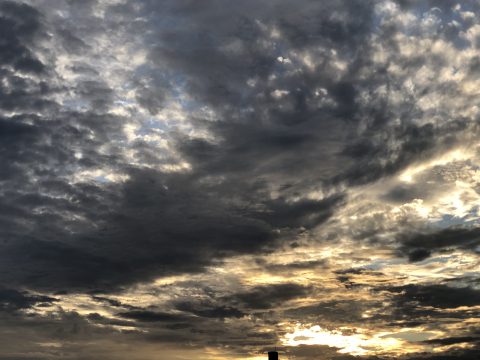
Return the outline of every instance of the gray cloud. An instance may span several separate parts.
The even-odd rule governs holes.
[[[449,249],[458,248],[464,249],[476,252],[477,248],[480,243],[479,230],[476,228],[451,227],[437,231],[431,231],[427,233],[416,233],[403,235],[400,241],[402,245],[402,251],[408,253],[409,260],[413,262],[423,260],[429,257],[433,251],[448,251]]]
[[[434,229],[428,226],[409,227],[409,222],[391,216],[389,224],[366,223],[362,231],[351,231],[354,216],[342,214],[368,188],[390,181],[395,184],[372,201],[383,201],[401,207],[418,199],[434,202],[440,192],[448,192],[454,181],[440,181],[427,171],[410,183],[394,183],[397,174],[475,140],[479,130],[471,79],[477,79],[478,59],[461,51],[478,48],[475,16],[479,10],[476,2],[432,1],[411,2],[335,1],[215,2],[217,1],[90,1],[0,1],[0,158],[2,165],[0,172],[0,307],[12,327],[29,328],[27,343],[61,343],[69,354],[78,346],[100,335],[108,342],[119,336],[149,343],[195,343],[199,348],[211,346],[244,354],[277,343],[285,331],[276,327],[282,320],[358,324],[369,307],[383,310],[370,320],[372,324],[431,324],[446,309],[475,306],[480,302],[474,282],[462,287],[433,284],[389,284],[388,274],[355,267],[370,256],[362,245],[377,249],[368,260],[376,266],[388,257],[405,257],[416,265],[433,256],[461,251],[478,256],[478,230],[474,224]],[[163,277],[203,276],[205,283],[219,267],[230,274],[209,287],[186,281],[158,288],[154,295],[141,293],[154,304],[136,306],[121,298]],[[345,299],[314,301],[326,289],[309,283],[314,277],[291,279],[298,272],[320,273]],[[315,356],[350,359],[330,347],[302,346],[288,350],[299,359]],[[249,255],[257,268],[284,279],[271,285],[234,268]],[[477,337],[461,334],[424,342],[431,345],[474,342]],[[347,297],[370,286],[382,299],[354,301]],[[432,360],[474,356],[475,351],[452,351],[444,355],[418,355]],[[343,241],[353,246],[347,258],[330,249]],[[69,295],[90,301],[69,312]],[[0,358],[29,358],[11,349],[0,351]],[[54,345],[41,359],[61,358]],[[460,65],[451,57],[452,48],[467,60]],[[286,309],[286,305],[309,298],[309,304]],[[391,312],[382,307],[383,296],[393,301]],[[308,258],[303,252],[306,245],[319,248]],[[471,315],[460,311],[450,316],[460,321]],[[355,278],[370,275],[386,285]],[[89,359],[88,349],[75,358]],[[433,51],[418,52],[417,43]],[[28,353],[43,353],[34,344]],[[37,312],[30,324],[26,312]],[[46,335],[37,334],[35,327],[46,329]],[[350,259],[357,250],[359,259]]]
[[[250,309],[268,309],[283,304],[287,301],[297,298],[303,297],[308,295],[311,290],[311,288],[295,284],[277,284],[279,285],[259,286],[254,288],[246,292],[238,293],[227,298],[228,302],[239,303]]]
[[[51,297],[39,295],[32,295],[24,292],[20,292],[16,290],[12,289],[0,289],[0,310],[5,311],[13,311],[21,309],[27,309],[35,305],[48,304],[53,302],[57,299]]]

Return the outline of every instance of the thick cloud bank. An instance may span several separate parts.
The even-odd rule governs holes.
[[[258,359],[276,345],[283,355],[301,359],[380,359],[391,356],[401,359],[477,359],[480,337],[476,324],[480,315],[479,255],[480,183],[479,120],[480,56],[480,8],[476,1],[310,1],[70,0],[0,1],[0,320],[0,359],[140,359],[198,357],[204,359]]]

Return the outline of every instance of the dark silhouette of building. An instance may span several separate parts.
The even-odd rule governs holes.
[[[268,360],[278,360],[278,352],[276,351],[272,351],[268,352]]]

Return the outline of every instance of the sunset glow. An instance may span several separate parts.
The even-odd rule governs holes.
[[[479,0],[0,0],[0,360],[268,360],[401,360],[480,360],[480,12]]]

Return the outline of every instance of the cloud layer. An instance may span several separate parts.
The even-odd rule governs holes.
[[[477,359],[480,335],[476,326],[480,311],[479,262],[479,196],[478,99],[480,29],[478,4],[473,1],[239,1],[75,1],[1,1],[0,6],[0,161],[0,286],[0,359],[153,359],[162,354],[172,360],[186,355],[207,359],[239,358],[260,359],[276,345],[284,357],[329,359],[380,358],[391,355],[403,359]]]

